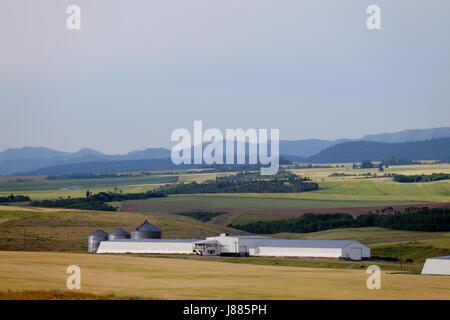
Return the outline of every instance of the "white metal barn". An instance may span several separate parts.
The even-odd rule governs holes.
[[[441,257],[437,257],[431,258],[426,259],[426,261],[422,270],[421,274],[442,275],[450,275],[450,256],[445,256]]]
[[[177,254],[193,254],[193,244],[199,241],[199,239],[131,239],[120,239],[122,240],[102,241],[96,253],[154,253]]]
[[[257,236],[230,236],[222,233],[219,237],[209,237],[204,240],[194,239],[121,239],[105,241],[101,241],[96,253],[145,253],[168,254],[187,254],[235,256],[263,256],[286,257],[308,257],[339,258],[357,260],[370,258],[370,248],[356,241],[348,240],[297,240],[275,239],[267,237]]]
[[[312,257],[335,258],[342,258],[356,260],[370,258],[370,248],[356,241],[348,240],[297,240],[275,239],[267,237],[255,236],[228,236],[223,234],[218,237],[208,237],[205,242],[216,242],[218,249],[222,255],[230,253],[253,256],[267,256],[290,257]]]

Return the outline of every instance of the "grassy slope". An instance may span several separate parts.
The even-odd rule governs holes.
[[[429,239],[443,240],[444,239],[450,239],[450,232],[427,232],[409,231],[393,230],[375,227],[368,227],[364,228],[345,228],[322,231],[310,233],[282,233],[271,235],[272,237],[290,239],[317,239],[330,240],[351,239],[356,240],[368,245],[378,244],[395,243],[405,241],[415,241]]]
[[[168,299],[448,299],[450,292],[450,278],[443,276],[404,275],[382,272],[382,290],[367,290],[366,285],[367,274],[365,270],[339,269],[297,268],[278,266],[268,266],[245,264],[231,264],[204,260],[181,259],[83,254],[0,252],[0,290],[64,290],[67,276],[66,267],[73,264],[80,266],[82,271],[81,287],[83,292],[100,295],[135,296]]]
[[[202,223],[191,218],[182,216],[161,214],[109,212],[54,209],[35,209],[0,206],[0,221],[5,220],[0,225],[0,250],[23,250],[25,231],[27,239],[25,243],[26,250],[45,251],[58,251],[85,252],[87,248],[87,236],[98,228],[109,232],[119,227],[130,230],[147,219],[163,230],[163,238],[191,238],[195,237],[202,238],[215,235],[221,232],[237,232],[233,229],[218,225]]]

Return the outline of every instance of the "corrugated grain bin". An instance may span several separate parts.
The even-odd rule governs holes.
[[[102,230],[100,229],[96,231],[88,236],[88,252],[91,252],[96,253],[98,248],[100,244],[100,242],[108,240],[108,234]]]
[[[129,239],[130,239],[131,236],[130,233],[125,230],[121,228],[117,228],[117,229],[113,231],[108,234],[108,240]]]
[[[159,239],[162,237],[162,233],[160,229],[150,224],[146,219],[145,222],[135,228],[131,231],[131,239]]]

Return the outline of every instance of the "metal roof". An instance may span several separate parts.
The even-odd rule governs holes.
[[[262,247],[291,247],[312,248],[343,248],[351,244],[357,242],[350,240],[298,240],[276,239],[265,239],[257,242],[257,246]]]
[[[100,229],[98,229],[98,230],[90,234],[89,236],[103,237],[107,237],[109,235],[106,232]]]
[[[159,242],[178,243],[190,243],[197,242],[201,239],[197,239],[193,238],[194,239],[120,239],[110,240],[108,241],[109,243],[114,242],[128,242],[132,243],[137,242]]]
[[[109,235],[129,235],[129,232],[128,232],[122,228],[118,228],[113,231],[109,233],[111,234]]]
[[[207,237],[206,239],[226,238],[230,238],[245,239],[272,239],[272,238],[264,236],[252,235],[241,236],[241,235],[234,236],[230,235],[225,236],[221,235],[217,236]]]
[[[439,259],[442,260],[440,259],[445,260],[450,260],[450,256],[440,256],[442,257],[438,257],[428,258],[431,259]]]
[[[160,229],[151,224],[146,220],[142,224],[134,228],[132,231],[141,231],[148,232],[161,231]]]
[[[269,237],[263,236],[254,236],[250,235],[248,236],[231,236],[229,237],[233,237],[241,239],[274,239]]]

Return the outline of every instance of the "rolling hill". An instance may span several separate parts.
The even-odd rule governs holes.
[[[422,129],[404,130],[399,132],[393,133],[388,133],[369,135],[364,136],[361,140],[376,142],[396,143],[407,142],[421,141],[433,139],[445,138],[450,137],[450,127],[442,127],[438,128],[426,129]]]
[[[398,159],[404,158],[410,160],[450,160],[450,138],[442,138],[423,141],[396,143],[385,143],[365,141],[358,141],[342,143],[328,148],[311,157],[308,158],[308,162],[322,163],[347,162],[360,162],[366,160],[379,161],[388,160],[394,157]]]

